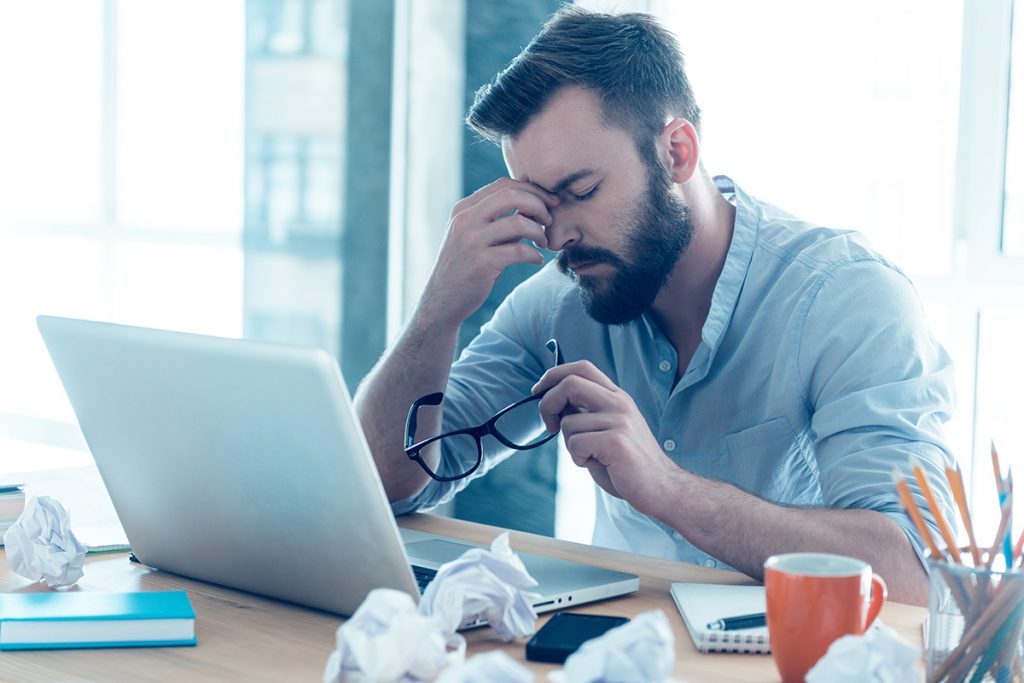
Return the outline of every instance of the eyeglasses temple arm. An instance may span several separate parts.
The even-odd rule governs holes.
[[[556,366],[564,364],[564,359],[559,345],[556,339],[551,339],[546,343],[546,347],[555,355],[555,364]]]
[[[444,396],[443,392],[436,392],[420,398],[414,402],[410,408],[407,418],[406,427],[406,437],[405,444],[406,448],[410,447],[414,444],[417,425],[417,414],[420,407],[426,405],[436,406],[441,404]]]

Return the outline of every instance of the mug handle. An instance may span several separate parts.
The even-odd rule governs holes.
[[[877,617],[887,597],[887,586],[882,577],[873,572],[871,579],[872,583],[870,601],[867,614],[866,622],[864,626],[864,633],[869,628]]]

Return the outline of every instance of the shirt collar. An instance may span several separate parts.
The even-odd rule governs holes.
[[[708,316],[702,330],[702,341],[712,350],[716,349],[732,317],[749,268],[761,220],[761,213],[755,201],[726,176],[715,176],[714,181],[717,188],[736,208],[733,234],[722,271],[715,287]]]

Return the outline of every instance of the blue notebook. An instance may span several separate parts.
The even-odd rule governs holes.
[[[0,650],[195,645],[194,613],[185,591],[160,591],[156,592],[66,592],[0,593]]]

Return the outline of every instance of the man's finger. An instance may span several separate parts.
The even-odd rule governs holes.
[[[531,246],[522,242],[515,242],[489,247],[494,258],[490,263],[495,267],[503,270],[511,265],[521,263],[539,265],[543,263],[545,256]]]
[[[574,464],[580,467],[603,466],[600,462],[596,451],[592,446],[596,445],[597,439],[596,434],[589,432],[575,435],[565,438],[566,448]]]
[[[521,188],[510,188],[491,194],[469,210],[482,219],[489,221],[497,221],[504,217],[518,213],[524,215],[542,225],[550,225],[554,220],[547,205],[533,193],[526,192]]]
[[[551,207],[557,205],[559,201],[558,197],[547,192],[533,184],[514,180],[510,178],[501,178],[477,190],[454,205],[452,213],[455,214],[475,206],[492,195],[506,189],[513,189],[532,194],[542,201],[546,206]]]
[[[604,412],[574,412],[561,415],[559,425],[564,439],[568,439],[574,436],[594,432],[601,432],[613,429],[614,425],[610,413]]]
[[[608,493],[619,498],[623,498],[612,481],[608,468],[599,460],[600,449],[608,438],[608,431],[596,431],[576,435],[566,441],[566,445],[574,464],[587,470],[598,485]]]
[[[562,415],[568,412],[597,412],[614,408],[615,404],[611,392],[605,387],[587,378],[577,375],[569,375],[548,391],[540,401],[539,410],[546,426],[550,432],[556,431]]]
[[[592,363],[586,360],[582,360],[557,366],[548,370],[532,388],[532,393],[538,393],[554,386],[571,376],[578,376],[586,379],[612,392],[618,391],[618,386]]]
[[[515,214],[496,221],[490,235],[491,245],[496,245],[515,242],[525,238],[542,248],[547,248],[547,239],[542,226],[536,222],[522,214]]]

